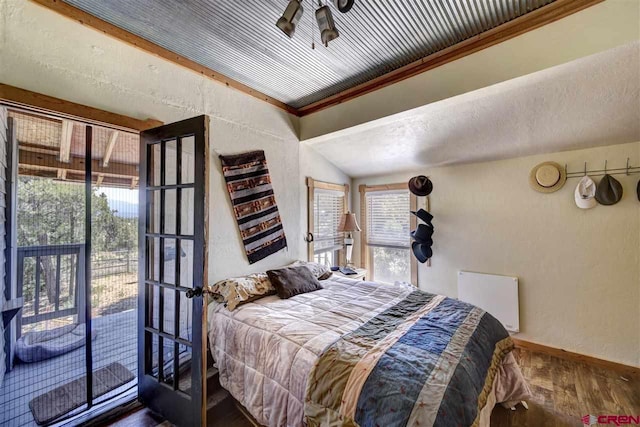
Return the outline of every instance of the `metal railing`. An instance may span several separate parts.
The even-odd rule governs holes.
[[[17,253],[17,289],[18,297],[24,297],[25,306],[18,318],[18,334],[24,325],[75,315],[84,316],[85,286],[85,257],[84,244],[70,244],[68,245],[56,245],[19,247]],[[42,286],[43,278],[46,292],[44,304],[43,303]],[[77,320],[83,323],[83,318]],[[62,289],[62,283],[66,289]]]

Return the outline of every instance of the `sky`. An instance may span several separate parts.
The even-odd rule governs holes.
[[[118,201],[122,201],[127,203],[136,204],[138,203],[138,189],[133,190],[129,189],[121,188],[103,187],[105,188],[99,188],[98,193],[104,193],[111,202],[117,203]]]
[[[122,188],[103,187],[105,188],[99,188],[98,193],[102,193],[106,195],[108,204],[111,209],[117,211],[116,215],[127,218],[138,217],[138,189],[133,190]]]

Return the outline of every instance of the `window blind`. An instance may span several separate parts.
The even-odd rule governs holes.
[[[344,212],[344,192],[319,189],[314,190],[314,253],[324,252],[330,250],[337,250],[342,248],[343,243],[344,233],[337,232],[341,217]]]
[[[401,191],[390,191],[370,192],[366,194],[367,224],[367,244],[371,246],[379,246],[399,248],[410,248],[410,196],[408,191]]]

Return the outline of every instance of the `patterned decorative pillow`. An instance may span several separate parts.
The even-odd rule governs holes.
[[[276,294],[276,290],[273,286],[266,273],[256,273],[241,277],[224,279],[209,287],[209,291],[215,294],[213,298],[220,302],[223,302],[228,310],[232,311],[240,305],[245,303],[250,302],[265,296]]]
[[[332,276],[332,272],[328,266],[319,263],[303,261],[296,261],[287,267],[293,267],[304,266],[309,269],[314,276],[319,280],[325,280]]]

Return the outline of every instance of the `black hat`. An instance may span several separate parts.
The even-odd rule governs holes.
[[[597,186],[595,197],[598,202],[603,205],[613,205],[620,201],[622,197],[623,193],[623,189],[619,181],[607,174],[603,176],[603,177]]]
[[[432,250],[430,246],[416,242],[412,242],[412,248],[415,258],[421,263],[425,263],[428,259],[432,257]]]
[[[428,224],[430,224],[433,218],[433,215],[423,209],[419,209],[418,211],[411,211],[411,213],[423,221]]]
[[[409,189],[412,193],[418,196],[426,196],[430,194],[433,189],[433,185],[429,178],[423,175],[419,175],[411,178],[408,183]]]
[[[431,244],[431,237],[434,231],[433,227],[425,224],[419,224],[416,230],[411,232],[411,237],[420,243],[426,244],[427,243]]]

